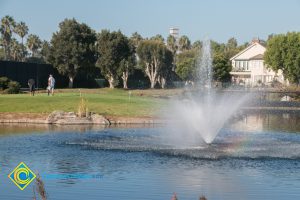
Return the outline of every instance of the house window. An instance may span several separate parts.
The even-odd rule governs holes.
[[[236,69],[239,69],[239,61],[236,61],[235,64]]]
[[[244,65],[243,63],[245,70],[249,71],[247,70],[249,70],[248,66],[248,62],[247,61],[243,61]]]

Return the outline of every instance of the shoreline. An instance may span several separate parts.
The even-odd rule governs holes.
[[[155,117],[151,117],[139,116],[134,117],[116,116],[107,116],[97,115],[99,119],[95,121],[89,119],[83,118],[74,118],[73,116],[71,121],[64,121],[52,122],[48,119],[51,114],[41,113],[7,113],[3,112],[1,113],[0,114],[0,124],[47,124],[70,125],[103,125],[107,126],[111,125],[132,124],[162,124],[166,123],[166,120],[160,119]],[[66,118],[62,120],[64,120],[68,118],[67,116]]]
[[[72,112],[55,111],[49,114],[47,113],[22,113],[0,112],[0,124],[47,124],[70,125],[103,125],[107,126],[114,125],[141,124],[166,124],[168,120],[152,116],[105,116],[97,114],[93,114],[92,118],[79,118]],[[300,113],[300,107],[245,107],[240,110],[248,112],[255,112],[264,113],[262,112],[270,113],[274,112],[275,113],[281,112],[288,113]],[[55,118],[59,119],[54,119],[49,120],[49,117],[58,112],[63,115]]]

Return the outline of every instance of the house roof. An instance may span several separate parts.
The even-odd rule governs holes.
[[[248,59],[251,60],[263,60],[263,54],[259,54],[250,58]]]
[[[258,45],[259,45],[265,48],[265,46],[258,42],[253,42],[253,43],[243,50],[241,51],[237,54],[230,58],[230,60],[233,60],[234,59],[245,52],[252,48],[253,46]]]

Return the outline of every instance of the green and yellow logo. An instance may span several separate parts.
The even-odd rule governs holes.
[[[25,163],[21,162],[8,176],[8,177],[15,185],[19,187],[19,189],[24,190],[36,177],[36,176]]]

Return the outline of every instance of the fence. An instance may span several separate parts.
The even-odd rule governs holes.
[[[4,76],[7,77],[12,80],[16,81],[20,83],[22,88],[26,88],[28,87],[27,83],[29,79],[33,78],[36,82],[36,87],[39,88],[46,88],[48,83],[47,81],[50,73],[51,74],[55,77],[57,87],[66,87],[68,83],[68,79],[65,77],[60,75],[57,71],[53,66],[48,64],[28,63],[22,62],[4,61],[0,61],[0,77]]]

